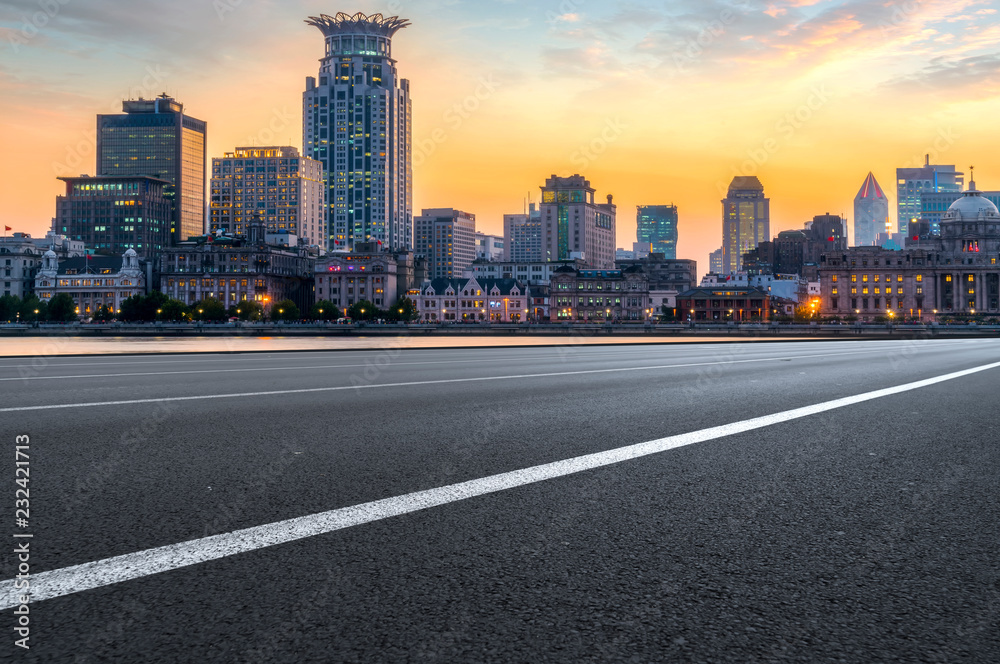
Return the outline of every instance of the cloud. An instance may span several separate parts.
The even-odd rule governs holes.
[[[1000,93],[1000,52],[955,59],[942,57],[934,59],[926,66],[918,72],[891,80],[883,86],[901,91],[925,94],[929,91],[939,92],[963,100],[971,98],[976,99],[992,98]]]

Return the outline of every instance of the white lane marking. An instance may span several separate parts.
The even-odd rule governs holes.
[[[34,376],[0,378],[0,382],[27,380],[41,380],[80,379],[114,377],[202,374],[213,374],[264,371],[314,370],[348,368],[367,368],[368,364],[343,364],[341,365],[306,366],[264,367],[251,367],[236,369],[220,369],[146,372],[129,372],[102,374]],[[474,364],[502,362],[525,359],[526,358],[510,356],[498,358],[474,358],[450,360],[440,360],[417,362],[392,362],[392,366],[461,364],[470,363]],[[588,353],[584,359],[619,357],[618,353]],[[564,359],[560,355],[528,358],[537,361]],[[843,354],[857,354],[867,352],[878,352],[877,351],[851,351]],[[953,343],[936,346],[939,348],[948,345],[959,345]]]
[[[0,408],[0,413],[48,410],[91,407],[98,407],[190,401],[316,393],[363,389],[406,387],[473,382],[553,377],[666,369],[767,362],[790,361],[796,359],[868,354],[883,351],[879,350],[856,351],[783,357],[779,356],[751,359],[645,366],[543,373],[446,379],[377,384],[360,384],[354,385],[238,393],[165,397],[98,402],[89,402]]]
[[[520,352],[533,350],[548,351],[555,349],[572,349],[576,351],[628,352],[643,353],[662,351],[684,351],[694,348],[714,350],[752,344],[739,341],[724,342],[708,345],[696,345],[695,341],[683,343],[678,342],[662,343],[651,342],[618,344],[580,343],[567,342],[544,345],[453,348],[387,346],[355,349],[333,348],[327,350],[289,351],[267,351],[243,350],[180,354],[158,353],[143,355],[129,355],[124,353],[92,354],[87,356],[111,358],[132,357],[139,358],[155,356],[159,357],[182,358],[191,357],[200,359],[184,360],[179,359],[123,362],[61,363],[53,361],[64,358],[81,359],[77,356],[53,356],[41,355],[49,360],[45,368],[76,366],[93,366],[202,363],[209,361],[243,361],[284,357],[289,359],[308,358],[315,355],[342,355],[374,353],[390,350],[398,350],[402,352],[445,351],[452,353],[516,349]],[[778,346],[815,344],[820,343],[831,346],[882,344],[909,344],[912,340],[878,340],[850,339],[840,340],[792,339],[782,342],[768,337],[753,339],[768,341],[767,346],[774,348]],[[3,360],[22,360],[15,364],[0,363],[0,368],[21,368],[39,355],[26,355],[21,357],[7,356]],[[930,342],[935,344],[960,343],[953,339],[921,339],[920,343]],[[991,343],[993,339],[965,340],[964,343]]]
[[[702,430],[535,466],[459,483],[249,528],[31,575],[31,601],[35,602],[111,585],[259,549],[333,532],[350,527],[620,463],[686,446],[730,436],[922,388],[998,368],[999,362],[905,384]],[[16,578],[0,582],[0,611],[18,606],[21,591],[14,586]]]
[[[0,378],[0,381],[78,379],[114,377],[175,375],[194,374],[207,374],[264,371],[293,371],[350,368],[367,368],[369,364],[344,364],[342,365],[266,367],[254,367],[235,369],[192,370],[178,371],[142,372],[127,372],[111,374],[67,375],[14,377]],[[393,361],[391,366],[457,364],[507,362],[525,358],[504,357],[502,358],[472,358],[460,360],[448,360],[417,362],[401,362]],[[552,360],[560,359],[556,356],[529,358],[535,361]],[[587,359],[594,357],[605,357],[605,355],[590,355]]]

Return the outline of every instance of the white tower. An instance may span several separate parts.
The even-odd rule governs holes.
[[[398,79],[396,61],[392,58],[391,37],[410,23],[403,18],[338,13],[335,18],[325,15],[310,18],[305,22],[319,28],[325,36],[325,54],[321,61],[318,79],[308,76],[303,97],[303,153],[323,163],[328,190],[327,221],[329,250],[352,250],[356,242],[378,241],[388,250],[410,250],[413,241],[412,216],[411,106],[408,79]]]

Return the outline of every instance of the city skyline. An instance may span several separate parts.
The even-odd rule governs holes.
[[[55,177],[95,174],[94,115],[119,112],[122,98],[171,94],[185,102],[185,110],[211,124],[207,155],[214,158],[245,144],[301,145],[301,81],[317,69],[316,30],[303,22],[308,15],[361,12],[403,16],[414,24],[394,40],[395,56],[405,67],[414,100],[414,209],[449,206],[476,213],[481,231],[500,234],[503,214],[521,212],[527,192],[536,200],[538,182],[549,174],[581,174],[627,209],[651,197],[674,201],[682,210],[678,256],[698,260],[700,273],[706,271],[708,252],[719,246],[718,202],[734,175],[759,176],[772,200],[772,234],[796,227],[824,211],[849,213],[858,182],[870,170],[885,182],[894,168],[920,166],[928,152],[932,163],[978,164],[983,189],[993,188],[997,140],[978,131],[997,106],[991,97],[996,66],[986,22],[997,10],[992,2],[931,2],[872,7],[868,3],[800,2],[686,2],[596,6],[576,1],[482,6],[471,3],[414,3],[243,3],[226,0],[212,4],[176,3],[168,8],[149,3],[141,21],[112,12],[109,4],[60,5],[41,27],[32,25],[36,2],[6,2],[16,19],[2,23],[5,53],[0,100],[11,149],[30,158],[3,165],[4,223],[39,236],[48,230],[61,184]],[[693,100],[689,107],[671,104],[666,127],[662,113],[641,110],[674,96]],[[635,232],[631,219],[618,222],[617,246],[629,247]],[[770,85],[767,103],[750,93],[766,79]],[[118,26],[123,39],[110,44],[101,36]],[[266,24],[268,39],[252,38]]]

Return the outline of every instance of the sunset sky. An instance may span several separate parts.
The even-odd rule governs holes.
[[[301,99],[305,77],[316,75],[324,41],[320,32],[302,21],[311,14],[361,11],[406,17],[414,24],[398,33],[392,44],[401,76],[410,79],[414,113],[414,207],[456,207],[476,214],[480,231],[502,233],[502,214],[521,211],[529,193],[535,201],[546,176],[580,173],[588,177],[601,200],[610,192],[618,205],[618,245],[629,249],[635,238],[635,205],[676,203],[680,209],[679,257],[697,259],[700,273],[707,271],[707,254],[721,245],[721,199],[733,175],[758,175],[771,201],[773,235],[826,212],[852,215],[853,199],[870,169],[895,203],[894,168],[921,164],[926,152],[938,163],[975,166],[980,189],[1000,189],[1000,2],[981,0],[832,1],[828,0],[689,0],[614,2],[591,0],[406,0],[337,2],[282,0],[0,0],[0,223],[40,236],[48,230],[61,184],[57,175],[95,174],[95,115],[120,111],[122,98],[171,94],[194,116],[208,122],[208,158],[247,144],[288,144],[301,148]]]

